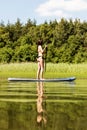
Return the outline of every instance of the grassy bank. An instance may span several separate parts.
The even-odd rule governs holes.
[[[74,76],[78,78],[87,78],[87,65],[86,63],[82,64],[74,64],[60,63],[58,64],[48,63],[46,68],[46,72],[44,72],[44,77],[49,78],[64,77]],[[32,78],[30,77],[36,78],[37,68],[37,63],[12,63],[8,64],[0,64],[0,78],[16,77],[27,77]]]

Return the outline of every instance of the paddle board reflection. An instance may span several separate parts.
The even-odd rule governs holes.
[[[37,85],[37,96],[38,94],[37,101],[37,121],[38,125],[42,125],[42,124],[46,125],[47,123],[47,119],[45,107],[46,107],[46,101],[44,99],[46,97],[42,96],[44,95],[43,90],[43,82],[38,82]],[[42,101],[44,100],[44,102]]]

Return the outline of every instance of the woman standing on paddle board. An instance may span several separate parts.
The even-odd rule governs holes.
[[[47,47],[47,44],[43,50],[42,47],[42,40],[39,40],[37,44],[38,44],[38,59],[37,57],[38,64],[37,77],[37,79],[43,79],[43,75],[44,67],[44,60],[43,55]]]

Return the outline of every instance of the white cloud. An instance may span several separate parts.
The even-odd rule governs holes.
[[[65,17],[69,16],[71,12],[73,12],[87,10],[87,1],[85,0],[46,0],[48,1],[44,3],[39,5],[39,6],[36,10],[37,13],[41,16],[57,16],[61,17],[61,16]]]
[[[87,10],[87,1],[85,0],[69,0],[65,2],[65,10],[72,11],[78,11]]]

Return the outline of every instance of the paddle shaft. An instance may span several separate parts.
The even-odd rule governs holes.
[[[46,71],[46,64],[47,52],[47,46],[46,49],[44,62],[45,64],[45,73]]]

